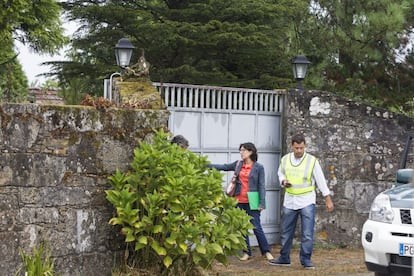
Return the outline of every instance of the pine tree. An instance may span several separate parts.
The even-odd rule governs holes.
[[[131,63],[136,63],[143,48],[146,59],[151,63],[150,76],[152,81],[210,85],[233,86],[252,88],[272,88],[285,87],[292,82],[290,65],[289,28],[288,19],[294,16],[294,12],[301,2],[281,1],[216,0],[202,1],[195,0],[181,1],[111,1],[97,6],[93,1],[66,1],[64,6],[72,18],[83,23],[73,41],[73,52],[76,62],[55,64],[56,72],[62,80],[78,74],[97,77],[102,87],[102,78],[109,78],[110,74],[118,70],[116,66],[113,48],[120,38],[128,37],[136,48]]]

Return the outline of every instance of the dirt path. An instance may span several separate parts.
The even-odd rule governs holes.
[[[253,256],[250,260],[243,262],[239,261],[237,257],[233,256],[229,258],[229,265],[225,266],[221,264],[216,264],[209,275],[227,276],[246,275],[258,276],[273,275],[285,275],[289,276],[304,275],[332,275],[343,276],[347,275],[372,276],[375,274],[368,271],[365,266],[363,253],[363,249],[339,249],[315,248],[313,254],[312,261],[316,268],[313,270],[305,270],[300,264],[299,259],[299,249],[293,249],[291,255],[292,263],[290,267],[281,267],[269,265],[266,260],[261,256],[258,248],[254,248],[253,252]],[[272,246],[272,253],[276,259],[280,250],[280,246]]]

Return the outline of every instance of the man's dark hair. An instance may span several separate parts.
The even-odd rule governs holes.
[[[177,135],[172,138],[171,143],[176,144],[180,146],[185,149],[189,147],[189,143],[187,139],[183,136],[181,135]]]
[[[303,142],[305,144],[306,144],[305,137],[303,134],[296,134],[294,135],[293,135],[291,140],[292,144],[294,143],[301,144]]]
[[[247,150],[252,152],[250,159],[255,162],[257,161],[258,157],[257,150],[254,144],[250,142],[248,142],[240,144],[239,149],[239,151],[242,147]]]

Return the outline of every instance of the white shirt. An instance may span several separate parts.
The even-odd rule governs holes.
[[[283,206],[289,209],[297,210],[316,203],[316,194],[315,190],[311,192],[304,195],[296,196],[291,195],[287,193],[285,193]],[[327,185],[327,183],[323,173],[322,169],[318,160],[316,160],[311,179],[313,186],[316,182],[318,188],[321,192],[324,197],[330,195],[330,191]],[[300,164],[300,163],[304,158],[307,153],[306,153],[299,159],[295,158],[294,154],[290,152],[290,158],[292,165],[296,166]],[[281,170],[281,166],[279,166],[278,175],[281,184],[283,179],[284,181],[286,178],[285,174]]]

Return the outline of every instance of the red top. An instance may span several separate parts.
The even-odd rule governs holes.
[[[243,161],[243,164],[239,174],[239,179],[242,184],[242,186],[240,194],[235,196],[239,203],[248,203],[249,201],[248,202],[247,192],[249,191],[248,178],[253,165],[253,161],[250,165],[246,165]]]

